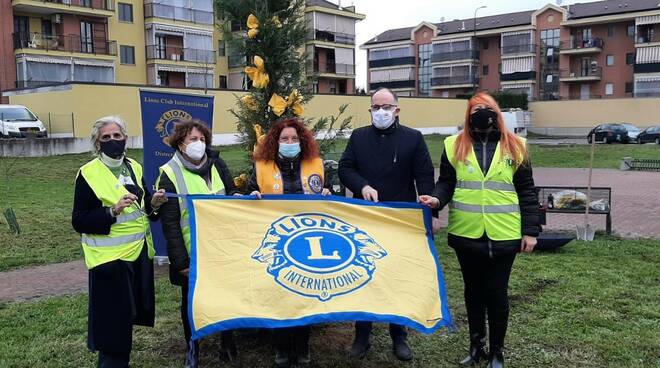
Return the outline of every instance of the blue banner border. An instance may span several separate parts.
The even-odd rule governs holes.
[[[246,200],[260,200],[252,196],[187,195],[191,233],[191,253],[189,277],[188,314],[193,340],[197,340],[210,335],[226,330],[245,328],[277,328],[297,326],[310,324],[355,321],[369,321],[400,324],[414,329],[425,334],[430,334],[443,327],[453,328],[453,322],[448,304],[442,269],[435,246],[432,229],[432,217],[431,212],[428,208],[417,203],[403,202],[382,202],[376,203],[360,199],[349,198],[338,196],[329,196],[296,194],[297,195],[262,195],[262,200],[322,200],[377,207],[423,209],[428,246],[436,264],[441,306],[441,314],[443,318],[438,320],[432,327],[427,327],[409,318],[395,315],[379,314],[359,311],[318,314],[296,319],[282,320],[263,318],[239,318],[215,323],[199,330],[195,328],[192,310],[193,306],[193,299],[197,274],[196,231],[192,231],[196,225],[194,201],[198,200],[219,199]]]

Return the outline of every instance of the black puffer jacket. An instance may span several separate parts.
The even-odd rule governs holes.
[[[527,163],[519,167],[513,177],[513,182],[518,196],[521,214],[521,235],[538,236],[540,227],[538,204],[531,164]],[[448,234],[448,244],[454,248],[461,248],[493,257],[502,254],[516,253],[520,248],[520,240],[506,241],[495,241],[488,239],[485,233],[480,239],[472,239]],[[443,152],[440,165],[440,174],[432,195],[440,200],[440,210],[452,200],[456,184],[456,171],[449,161],[445,152]],[[473,147],[482,172],[487,172],[490,167],[500,136],[499,131],[486,135],[476,136],[475,143]]]
[[[189,280],[184,276],[179,271],[189,268],[190,258],[185,246],[185,242],[182,233],[180,223],[180,208],[178,198],[170,198],[167,202],[162,205],[159,211],[164,235],[167,243],[167,250],[170,263],[170,280],[172,284],[181,286]],[[238,192],[233,180],[233,178],[226,164],[219,156],[217,152],[207,149],[206,153],[208,158],[216,168],[224,185],[226,194],[232,195]],[[166,175],[161,175],[159,182],[159,189],[164,189],[169,193],[176,193],[175,185],[171,181]],[[205,175],[210,175],[210,171],[211,165],[208,166],[209,172]]]

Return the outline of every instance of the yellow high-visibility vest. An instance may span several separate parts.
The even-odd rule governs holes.
[[[501,148],[499,142],[488,171],[484,176],[473,148],[471,148],[465,162],[458,162],[455,158],[455,145],[458,135],[445,138],[445,150],[448,160],[455,169],[457,182],[453,196],[449,206],[448,232],[453,235],[475,239],[482,237],[485,232],[490,239],[499,241],[520,239],[522,237],[521,218],[518,196],[513,181],[514,174],[522,161],[522,157],[514,158],[501,155]]]
[[[284,187],[281,172],[275,161],[257,161],[255,164],[257,183],[261,192],[265,194],[283,194]],[[322,158],[318,157],[301,161],[300,176],[303,192],[306,194],[321,194],[324,182],[324,170]]]
[[[175,156],[164,165],[160,167],[160,175],[157,181],[157,188],[164,173],[174,185],[178,194],[184,195],[191,194],[210,194],[225,195],[225,187],[217,170],[215,165],[211,165],[211,187],[210,189],[203,177],[186,169],[176,154]],[[180,212],[180,225],[185,244],[186,249],[190,255],[191,238],[190,231],[188,203],[186,198],[180,196],[179,200]]]
[[[112,225],[108,235],[89,234],[81,233],[81,241],[87,267],[91,269],[99,265],[116,260],[133,261],[138,258],[142,250],[142,246],[146,243],[149,258],[153,258],[155,253],[149,225],[149,220],[143,211],[144,207],[144,195],[139,204],[139,210],[133,206],[127,207],[116,219],[116,223]],[[114,205],[125,195],[129,194],[122,183],[100,159],[96,158],[80,168],[78,175],[82,175],[104,207],[110,207]],[[142,166],[134,160],[127,158],[137,181],[136,185],[142,185]]]

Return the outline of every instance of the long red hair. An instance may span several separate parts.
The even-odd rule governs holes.
[[[474,143],[474,139],[470,133],[471,129],[471,111],[474,106],[479,105],[484,105],[496,112],[497,116],[496,126],[500,134],[500,148],[502,157],[507,155],[516,160],[522,157],[524,163],[529,159],[527,150],[522,140],[517,137],[514,133],[508,130],[504,122],[501,110],[494,98],[485,92],[479,92],[468,101],[468,106],[466,111],[464,129],[457,137],[455,145],[455,158],[457,162],[461,162],[465,161]]]
[[[258,161],[275,161],[278,155],[279,149],[279,138],[282,131],[286,128],[295,128],[299,139],[302,159],[312,159],[320,156],[318,145],[312,133],[304,124],[300,119],[292,118],[275,123],[269,130],[264,139],[255,152],[254,159]]]

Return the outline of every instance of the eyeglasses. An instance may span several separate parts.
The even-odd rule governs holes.
[[[377,111],[381,109],[385,110],[386,111],[391,111],[397,108],[397,105],[388,104],[385,104],[381,105],[371,105],[371,110],[373,111]]]
[[[102,142],[106,142],[112,139],[117,140],[122,140],[124,139],[124,135],[119,132],[116,132],[112,134],[105,134],[103,135],[98,139]]]

